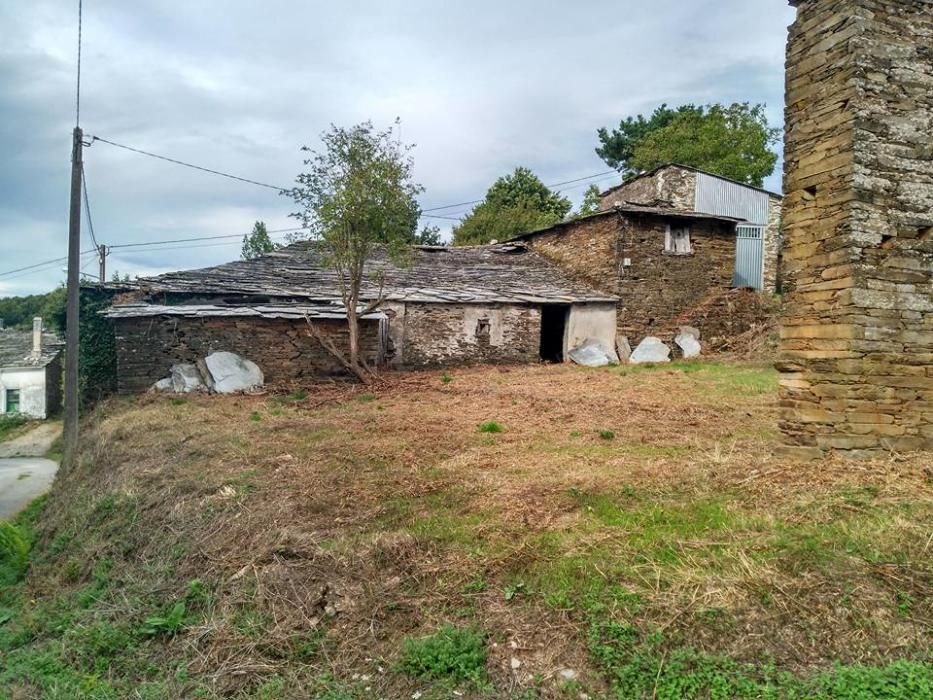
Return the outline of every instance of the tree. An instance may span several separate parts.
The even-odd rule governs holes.
[[[471,212],[453,230],[453,245],[485,244],[493,240],[505,240],[527,231],[550,226],[563,220],[572,207],[570,200],[550,190],[530,169],[519,167],[511,174],[500,178],[489,188],[483,201],[475,206]]]
[[[437,225],[428,224],[423,227],[421,231],[415,234],[413,244],[425,246],[440,246],[445,245],[441,239],[440,229]]]
[[[735,103],[729,106],[715,104],[704,107],[689,105],[671,111],[663,104],[648,120],[641,116],[622,120],[619,129],[610,133],[601,128],[598,133],[602,146],[596,151],[610,166],[619,168],[626,175],[648,171],[667,163],[678,163],[691,166],[754,186],[762,186],[765,178],[773,172],[778,156],[771,148],[778,141],[780,129],[768,127],[763,104]]]
[[[241,257],[245,260],[252,260],[268,253],[272,252],[280,246],[273,242],[268,233],[265,223],[261,221],[256,221],[253,228],[252,232],[244,236],[241,252]]]
[[[577,210],[574,214],[572,218],[579,218],[592,215],[600,211],[600,192],[599,187],[595,184],[590,184],[585,191],[583,198]]]
[[[359,318],[378,307],[383,300],[381,280],[376,272],[374,279],[379,282],[379,293],[362,304],[360,295],[365,273],[365,266],[375,249],[382,248],[393,262],[403,265],[416,230],[420,209],[415,198],[424,189],[412,180],[413,161],[409,154],[414,145],[403,145],[396,136],[394,127],[378,132],[369,121],[347,128],[333,127],[321,135],[323,149],[315,151],[306,146],[301,150],[311,154],[304,162],[309,171],[296,176],[297,185],[289,193],[301,210],[291,215],[299,219],[318,243],[317,250],[325,263],[335,271],[348,322],[350,353],[348,359],[309,323],[312,333],[352,372],[363,381],[369,381],[373,373],[361,357],[359,345]]]

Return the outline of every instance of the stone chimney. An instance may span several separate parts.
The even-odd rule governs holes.
[[[32,359],[37,360],[41,357],[42,347],[42,317],[34,317],[33,321],[32,344],[32,351],[31,355]]]

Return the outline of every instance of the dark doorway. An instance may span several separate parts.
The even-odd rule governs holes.
[[[565,304],[542,305],[540,349],[540,356],[543,361],[559,363],[564,361],[564,337],[570,306]]]

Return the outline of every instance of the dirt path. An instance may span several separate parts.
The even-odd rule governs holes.
[[[58,420],[51,422],[44,422],[28,432],[7,442],[0,443],[0,458],[21,457],[40,457],[47,453],[55,440],[61,434],[62,426]]]

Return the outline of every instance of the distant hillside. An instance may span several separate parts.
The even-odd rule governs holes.
[[[40,315],[45,321],[47,328],[58,331],[62,331],[64,322],[65,288],[60,287],[45,294],[0,298],[0,318],[3,322],[3,327],[26,329],[31,328],[33,318]]]

